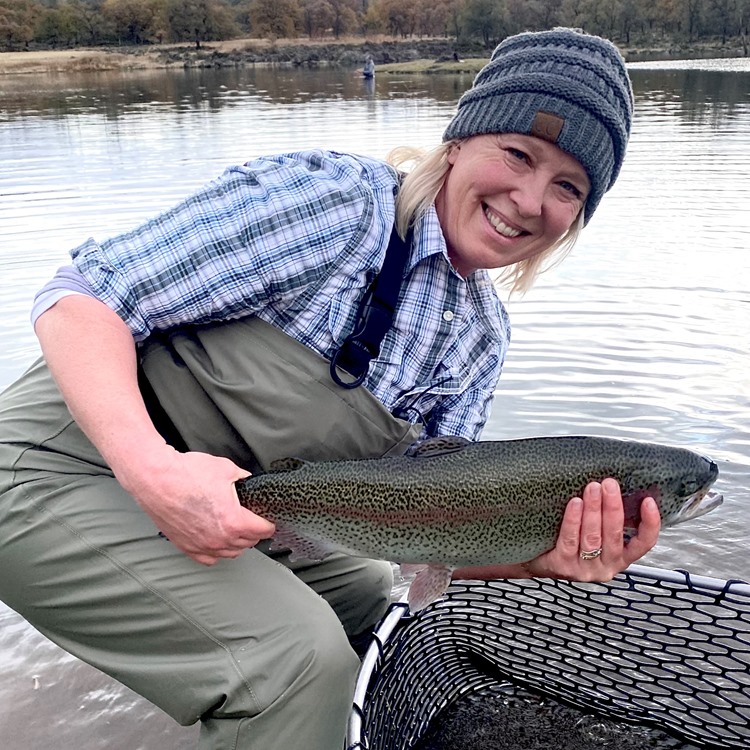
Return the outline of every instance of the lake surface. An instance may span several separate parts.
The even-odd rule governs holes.
[[[530,294],[509,300],[513,340],[485,439],[540,435],[591,434],[651,440],[704,451],[719,463],[723,508],[684,527],[667,530],[644,563],[722,578],[750,578],[750,298],[750,60],[632,64],[636,103],[634,131],[623,172],[569,258],[542,277]],[[470,76],[381,76],[367,83],[349,71],[260,69],[0,77],[0,365],[0,389],[17,377],[39,352],[27,316],[34,292],[67,258],[67,251],[91,235],[102,239],[168,207],[232,164],[266,153],[318,146],[382,156],[397,145],[431,146],[437,142]],[[181,729],[132,693],[56,648],[0,604],[0,746],[5,750],[45,747],[165,750],[192,745],[195,729]]]

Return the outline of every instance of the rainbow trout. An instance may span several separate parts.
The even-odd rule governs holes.
[[[689,450],[648,443],[596,437],[576,436],[471,442],[458,438],[435,438],[422,442],[406,456],[326,462],[309,462],[287,458],[273,463],[269,472],[236,482],[240,504],[276,524],[275,548],[290,548],[293,557],[319,560],[334,552],[401,563],[420,568],[409,590],[409,605],[414,612],[444,593],[455,567],[525,562],[554,547],[567,501],[581,495],[587,483],[613,477],[619,481],[624,501],[626,538],[635,535],[640,518],[640,501],[647,496],[655,497],[665,527],[699,516],[722,504],[722,496],[708,490],[719,473],[716,463]]]

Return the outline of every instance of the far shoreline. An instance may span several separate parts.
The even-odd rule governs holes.
[[[101,71],[124,71],[158,69],[244,67],[267,65],[283,67],[324,67],[331,66],[354,69],[361,67],[368,54],[375,59],[377,72],[387,74],[439,73],[452,74],[476,74],[489,58],[489,51],[475,45],[465,49],[449,39],[413,40],[404,41],[380,38],[371,40],[287,40],[237,39],[206,43],[197,49],[195,45],[175,44],[0,52],[0,76]],[[632,62],[731,57],[743,57],[742,47],[716,44],[693,45],[688,47],[619,47],[627,62]]]

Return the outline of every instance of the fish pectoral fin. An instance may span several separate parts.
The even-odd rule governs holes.
[[[446,436],[444,437],[429,438],[410,448],[407,452],[408,456],[420,458],[443,455],[461,450],[472,442],[459,436]]]
[[[292,563],[301,559],[315,561],[320,561],[337,551],[321,542],[303,537],[296,530],[289,528],[279,528],[278,524],[270,547],[272,551],[287,549],[291,552],[289,558]]]
[[[450,584],[453,568],[446,565],[428,565],[419,571],[410,586],[407,599],[412,613],[418,612],[436,599],[444,594]]]
[[[306,462],[302,459],[290,457],[273,460],[269,465],[268,473],[274,473],[294,471],[304,466]]]
[[[400,566],[400,571],[403,576],[408,577],[415,576],[420,572],[428,567],[428,565],[423,563],[422,564],[402,563],[401,562]]]

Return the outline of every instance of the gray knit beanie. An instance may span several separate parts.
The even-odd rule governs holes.
[[[622,165],[631,127],[633,103],[632,89],[622,56],[610,41],[572,29],[557,28],[550,31],[522,33],[508,38],[497,46],[489,63],[478,73],[471,88],[460,99],[457,112],[443,134],[444,141],[491,133],[517,133],[533,135],[546,139],[577,159],[586,171],[591,182],[591,191],[586,202],[584,220],[588,223],[604,193],[613,185]]]

